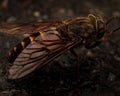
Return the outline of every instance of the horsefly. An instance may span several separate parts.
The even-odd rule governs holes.
[[[99,45],[102,42],[108,37],[111,33],[120,29],[120,27],[112,31],[109,31],[108,26],[107,26],[110,21],[110,19],[106,24],[103,19],[103,18],[99,16],[95,16],[91,14],[90,14],[86,17],[80,17],[63,21],[45,22],[30,23],[18,24],[12,24],[0,25],[0,30],[9,34],[16,34],[18,33],[23,34],[27,33],[30,35],[29,36],[25,38],[16,46],[9,52],[9,56],[8,59],[11,64],[12,62],[12,65],[9,70],[9,79],[16,79],[21,78],[34,71],[35,70],[36,70],[47,64],[54,59],[59,56],[66,51],[75,47],[76,46],[84,46],[87,48],[92,48]]]

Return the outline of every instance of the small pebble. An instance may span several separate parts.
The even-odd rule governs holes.
[[[32,14],[36,17],[40,17],[40,12],[38,11],[36,11]]]
[[[11,17],[7,19],[7,21],[8,23],[16,21],[16,18],[15,17]]]

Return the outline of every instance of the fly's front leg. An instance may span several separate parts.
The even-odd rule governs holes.
[[[76,69],[75,67],[77,75],[75,76],[79,77],[80,73],[79,75],[80,71],[79,73],[80,69],[80,56],[72,49],[70,49],[70,52],[75,56],[76,66],[75,65]]]

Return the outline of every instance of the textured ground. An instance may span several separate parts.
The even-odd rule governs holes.
[[[65,53],[47,66],[42,69],[37,71],[22,79],[14,81],[7,79],[6,75],[9,64],[7,60],[7,55],[8,51],[20,41],[20,36],[12,36],[5,34],[0,34],[0,96],[56,96],[120,96],[120,30],[111,35],[110,40],[91,50],[87,50],[84,48],[77,49],[80,57],[80,71],[78,75],[76,75],[76,70],[75,61],[73,55],[69,51]],[[9,0],[11,2],[6,3],[4,2],[8,0],[1,0],[0,3],[0,23],[7,22],[5,23],[12,22],[25,22],[40,21],[63,20],[79,16],[86,16],[91,13],[103,16],[105,21],[109,18],[114,15],[116,16],[120,16],[120,1],[118,0],[65,0],[27,0]],[[110,29],[114,29],[116,27],[120,25],[120,19],[113,22],[110,26]]]

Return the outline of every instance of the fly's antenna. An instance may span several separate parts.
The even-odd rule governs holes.
[[[116,28],[113,30],[112,29],[112,33],[117,31],[120,30],[120,27]]]
[[[112,21],[116,19],[120,19],[120,17],[118,16],[112,16],[111,19],[110,17],[106,23],[106,26],[108,26]],[[120,26],[116,28],[111,31],[111,33],[115,32],[119,30],[120,30]]]
[[[115,17],[114,18],[113,16],[109,18],[106,23],[106,25],[107,27],[110,23]]]

